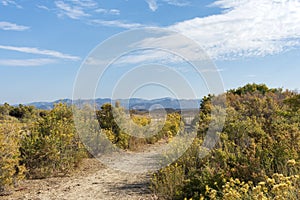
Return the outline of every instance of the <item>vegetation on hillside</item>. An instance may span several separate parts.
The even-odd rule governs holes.
[[[0,192],[10,188],[23,178],[43,178],[53,176],[62,176],[73,170],[84,157],[93,156],[109,151],[112,145],[117,148],[135,150],[145,144],[154,143],[161,139],[170,137],[178,132],[179,128],[180,118],[179,114],[173,113],[168,115],[165,124],[154,126],[154,130],[148,127],[151,120],[148,115],[131,115],[132,123],[136,126],[128,126],[128,121],[125,117],[124,109],[118,106],[114,107],[110,104],[104,104],[95,114],[96,117],[89,117],[88,106],[83,109],[79,109],[59,103],[51,110],[39,110],[31,106],[20,105],[15,107],[7,104],[0,106]],[[74,112],[75,112],[80,114],[75,127]],[[129,127],[120,128],[120,124]],[[153,131],[157,131],[157,134],[152,135]],[[145,137],[146,132],[148,131],[149,136]],[[118,115],[119,124],[116,123]]]
[[[264,199],[300,199],[300,181],[299,177],[300,167],[300,115],[299,104],[294,102],[299,102],[299,95],[289,91],[283,91],[280,89],[270,89],[263,85],[249,84],[244,87],[228,91],[226,95],[227,100],[226,111],[227,115],[223,130],[218,133],[220,139],[208,156],[202,158],[200,152],[202,143],[211,121],[211,116],[210,112],[214,105],[211,103],[213,98],[219,98],[213,96],[205,97],[202,102],[199,117],[197,139],[195,139],[194,144],[178,161],[162,169],[152,176],[152,188],[161,198],[170,199]]]
[[[199,114],[193,121],[197,134],[192,146],[174,163],[170,164],[153,175],[151,181],[151,188],[161,199],[300,199],[300,94],[280,89],[271,89],[263,84],[247,84],[246,86],[230,90],[226,94],[226,117],[223,129],[217,132],[216,145],[207,155],[203,158],[203,142],[212,123],[219,123],[212,114],[212,110],[224,111],[215,105],[223,96],[208,95],[202,99]],[[17,184],[18,180],[25,178],[40,178],[65,175],[76,167],[83,157],[97,155],[114,147],[123,149],[136,150],[146,144],[152,144],[163,139],[168,142],[177,134],[191,134],[182,132],[183,123],[180,114],[175,112],[167,114],[165,122],[159,122],[152,126],[151,119],[147,114],[140,115],[130,111],[131,121],[125,114],[125,110],[118,105],[105,104],[91,116],[87,114],[89,108],[79,109],[62,104],[58,104],[51,110],[41,110],[26,105],[12,106],[5,104],[0,106],[0,193]],[[75,111],[77,118],[73,118]]]

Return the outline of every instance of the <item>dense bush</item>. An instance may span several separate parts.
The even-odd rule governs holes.
[[[199,114],[193,121],[193,125],[197,127],[197,138],[193,141],[193,145],[174,163],[154,174],[151,180],[151,188],[159,197],[167,199],[182,199],[186,198],[199,199],[299,199],[300,145],[300,95],[280,89],[270,89],[264,85],[249,84],[244,87],[227,91],[226,96],[226,111],[211,103],[220,101],[221,96],[212,96],[204,97],[201,104]],[[179,113],[169,113],[164,124],[158,124],[150,128],[151,119],[146,115],[136,115],[132,113],[131,118],[126,117],[123,107],[106,104],[92,116],[88,114],[88,108],[78,110],[59,103],[50,111],[37,110],[33,107],[20,105],[16,107],[5,104],[0,107],[0,192],[19,180],[26,174],[28,178],[40,178],[51,176],[62,175],[73,169],[80,160],[86,155],[86,151],[81,141],[85,144],[88,151],[93,155],[116,148],[135,150],[148,143],[154,143],[163,139],[173,145],[185,143],[185,140],[175,140],[174,136],[182,133],[183,124]],[[214,149],[206,156],[202,157],[209,149],[204,147],[203,141],[210,126],[222,122],[212,116],[212,110],[219,112],[226,112],[226,119],[223,130],[216,133],[219,138]],[[184,145],[172,148],[176,150],[164,156],[171,161]],[[75,129],[73,114],[75,110],[78,115]],[[79,136],[75,132],[80,132]]]
[[[0,193],[7,189],[14,184],[16,184],[18,180],[23,178],[23,173],[25,169],[24,166],[20,165],[20,154],[19,150],[20,146],[20,139],[19,135],[21,128],[21,124],[15,120],[15,121],[12,120],[8,121],[1,121],[0,124]]]
[[[251,181],[247,182],[241,181],[237,179],[230,178],[222,187],[222,189],[218,191],[207,186],[205,192],[205,196],[211,199],[215,200],[219,199],[226,200],[241,199],[239,200],[250,199],[254,199],[271,200],[275,199],[282,200],[296,200],[300,199],[300,176],[298,175],[285,176],[281,174],[275,173],[271,177],[267,177],[262,181],[255,185]],[[205,199],[204,195],[201,195],[200,200]],[[293,159],[289,162],[295,162]],[[218,195],[219,192],[222,195]]]
[[[155,125],[150,127],[146,126],[151,123],[150,117],[146,115],[137,115],[131,114],[130,119],[126,114],[123,108],[118,106],[114,107],[110,104],[104,104],[99,111],[96,111],[96,115],[101,128],[107,135],[111,142],[121,149],[125,149],[136,150],[145,144],[154,143],[164,138],[166,139],[170,139],[179,132],[180,128],[182,124],[180,114],[174,113],[167,114],[165,122],[160,124]]]
[[[103,153],[107,153],[111,151],[111,146],[112,147],[111,143],[115,143],[116,139],[116,135],[112,130],[110,127],[100,129],[102,128],[99,125],[99,121],[95,115],[92,108],[90,106],[86,105],[81,109],[74,108],[75,115],[76,129],[77,132],[81,142],[83,143],[88,152],[90,157],[98,156],[99,155]],[[109,123],[108,120],[107,123]]]
[[[227,92],[227,107],[226,111],[227,115],[223,130],[224,131],[217,133],[221,139],[207,157],[202,158],[200,153],[202,143],[212,118],[210,112],[214,105],[212,105],[212,98],[219,98],[210,96],[203,99],[199,115],[198,134],[198,139],[194,141],[194,144],[176,163],[169,166],[156,173],[152,180],[152,189],[160,196],[167,199],[183,199],[184,197],[198,199],[201,197],[210,198],[212,193],[207,194],[207,188],[216,193],[216,198],[225,198],[223,188],[230,179],[237,179],[244,183],[251,182],[253,187],[257,187],[259,183],[265,181],[266,177],[271,177],[275,174],[282,174],[286,177],[299,175],[299,169],[295,166],[289,166],[290,159],[298,163],[300,158],[300,110],[291,102],[295,102],[296,94],[278,89],[269,89],[263,85],[257,85],[253,84],[234,90]],[[268,192],[269,197],[274,194]],[[172,178],[177,173],[176,179]]]
[[[64,174],[75,167],[84,155],[85,151],[76,134],[72,114],[71,108],[63,104],[58,104],[46,115],[37,121],[26,131],[23,134],[21,142],[21,153],[22,163],[24,163],[28,171],[27,176],[33,178],[41,178],[49,176]]]

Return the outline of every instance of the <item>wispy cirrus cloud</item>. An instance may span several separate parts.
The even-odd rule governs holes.
[[[118,58],[114,64],[116,64],[116,66],[137,65],[142,65],[154,63],[169,64],[180,63],[185,61],[181,58],[169,52],[157,49],[142,49],[138,51],[131,52]]]
[[[74,56],[67,54],[62,53],[57,51],[50,50],[46,50],[30,47],[20,47],[12,46],[0,45],[0,49],[7,50],[15,51],[25,53],[40,55],[48,56],[57,58],[71,60],[75,61],[80,60],[80,57]]]
[[[96,1],[92,0],[70,0],[68,1],[78,6],[88,8],[96,8],[98,7],[98,3]]]
[[[105,14],[116,15],[120,15],[120,10],[116,9],[107,9],[99,8],[95,10],[95,12]]]
[[[288,0],[284,1],[272,0],[242,0],[238,1],[226,0],[218,0],[209,6],[217,6],[224,9],[223,13],[202,18],[197,17],[193,19],[180,22],[168,27],[172,30],[176,30],[188,36],[196,41],[208,52],[210,56],[216,59],[233,59],[242,57],[265,56],[287,51],[293,48],[300,46],[300,0]]]
[[[17,1],[11,0],[2,0],[1,2],[3,6],[10,6],[10,5],[14,6],[18,8],[22,8],[22,6],[17,3],[15,2]]]
[[[59,0],[54,2],[56,9],[58,12],[58,16],[66,16],[72,19],[81,20],[79,19],[94,18],[93,14],[98,13],[112,15],[118,15],[120,14],[120,10],[116,9],[109,9],[101,8],[96,1],[92,0],[73,0],[63,1]],[[39,6],[41,9],[45,9],[44,5],[43,7]]]
[[[190,2],[185,0],[164,0],[162,1],[170,5],[179,6],[179,7],[186,6],[190,5]]]
[[[150,10],[155,11],[158,9],[157,1],[155,0],[146,0],[146,1],[148,4]]]
[[[0,29],[3,30],[21,31],[27,30],[31,28],[30,27],[21,25],[18,25],[14,23],[4,21],[0,21]]]
[[[150,10],[154,12],[158,9],[159,5],[159,2],[164,3],[175,6],[177,6],[181,7],[190,5],[190,2],[186,0],[159,0],[161,1],[157,0],[144,0],[146,1],[148,5]]]
[[[139,28],[145,27],[141,24],[137,23],[130,23],[119,20],[104,20],[96,19],[94,20],[90,20],[90,22],[88,23],[95,25],[107,26],[112,27],[116,27],[128,29]]]
[[[18,66],[22,67],[39,66],[50,64],[57,62],[58,61],[54,59],[42,58],[36,58],[34,59],[0,59],[0,66],[14,66],[18,67]]]
[[[67,16],[73,19],[81,19],[79,18],[90,16],[90,14],[86,13],[82,7],[71,5],[66,3],[62,1],[55,1],[55,4],[56,6],[59,10],[59,16]]]
[[[48,7],[44,5],[36,5],[37,7],[43,10],[49,11],[52,10]]]

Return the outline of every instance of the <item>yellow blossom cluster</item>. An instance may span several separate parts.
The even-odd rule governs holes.
[[[215,200],[219,199],[226,200],[234,200],[238,199],[243,200],[243,199],[266,200],[287,200],[285,199],[294,200],[300,199],[300,175],[284,176],[285,175],[275,173],[272,177],[266,177],[264,181],[262,181],[255,185],[251,182],[242,182],[238,179],[234,179],[232,178],[223,185],[222,190],[218,191],[207,186],[206,189],[206,197]],[[203,195],[200,199],[206,199]]]

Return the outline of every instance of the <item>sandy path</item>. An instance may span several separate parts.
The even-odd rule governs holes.
[[[146,164],[151,169],[158,168],[153,161],[157,155],[151,151],[142,151],[143,157],[135,153],[126,153],[124,157],[117,162],[113,160],[113,166],[117,166],[116,167],[110,168],[102,164],[96,159],[85,159],[77,171],[72,174],[68,177],[58,177],[39,180],[26,180],[21,183],[11,195],[2,197],[0,195],[0,199],[9,200],[13,199],[42,200],[55,200],[53,199],[70,200],[74,199],[84,200],[89,199],[93,200],[100,199],[120,199],[127,200],[154,199],[158,199],[149,189],[149,185],[150,173],[141,170]],[[133,171],[140,173],[131,173],[115,170],[119,164],[122,167],[128,164],[130,162],[130,166],[137,166]],[[150,147],[151,149],[159,147],[155,145]],[[132,163],[139,163],[142,165],[132,165]]]
[[[58,177],[39,180],[26,180],[20,184],[12,194],[8,196],[0,197],[6,200],[11,199],[51,200],[58,199],[64,200],[81,199],[83,200],[88,199],[122,199],[126,200],[151,199],[158,199],[151,192],[148,187],[149,185],[149,177],[148,173],[138,174],[127,173],[114,170],[100,164],[98,160],[94,159],[85,159],[84,162],[78,171],[68,177]]]

